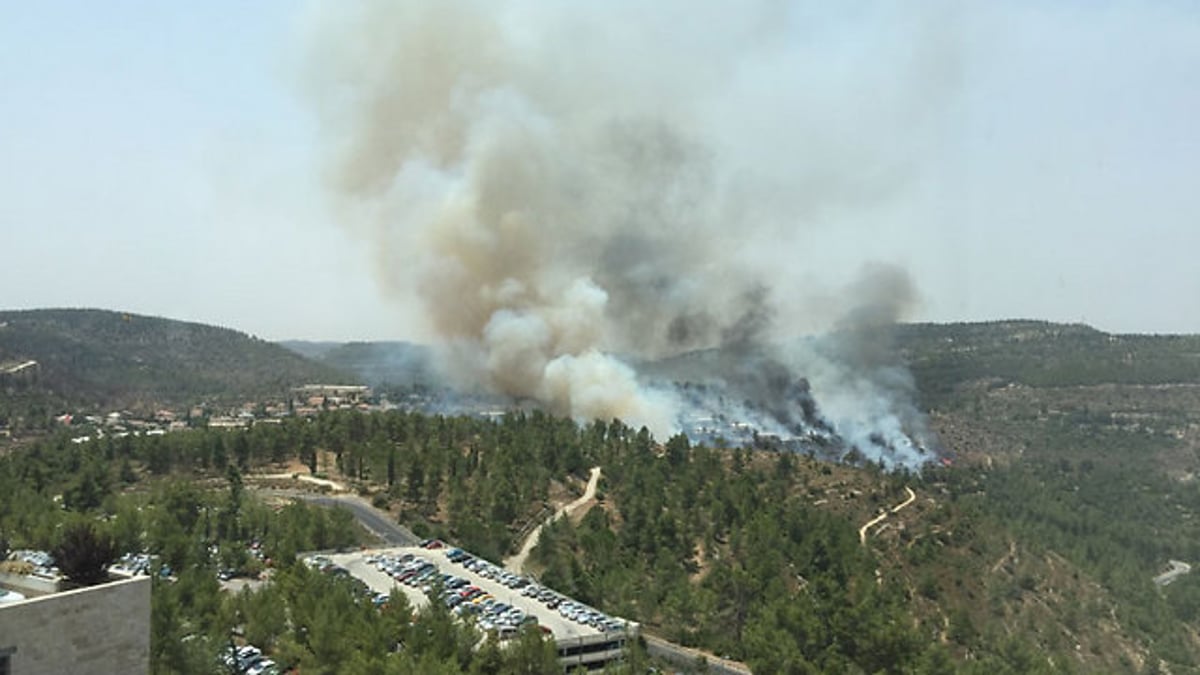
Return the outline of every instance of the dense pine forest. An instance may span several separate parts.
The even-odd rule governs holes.
[[[533,556],[533,569],[544,583],[673,640],[746,661],[758,672],[1047,672],[1140,669],[1131,655],[1112,651],[1103,639],[1146,649],[1142,665],[1164,663],[1177,672],[1196,657],[1192,633],[1200,606],[1200,585],[1188,576],[1160,592],[1150,580],[1166,556],[1194,560],[1200,546],[1189,517],[1200,504],[1195,492],[1146,473],[1131,484],[1122,466],[1099,462],[1020,462],[988,471],[948,468],[914,475],[823,463],[792,454],[692,446],[682,435],[663,444],[614,420],[584,426],[538,413],[493,420],[339,412],[241,431],[189,431],[155,437],[109,437],[75,445],[65,435],[46,438],[0,460],[0,530],[10,547],[52,548],[64,523],[87,520],[113,539],[119,552],[151,552],[177,573],[176,581],[155,581],[154,652],[156,672],[203,672],[231,628],[259,637],[289,663],[329,672],[412,672],[413,659],[437,660],[444,672],[507,672],[497,659],[484,671],[462,635],[423,650],[394,651],[414,622],[444,620],[407,611],[365,611],[350,584],[310,579],[312,572],[292,564],[299,551],[355,545],[364,538],[345,511],[271,502],[246,486],[262,468],[302,464],[315,474],[337,476],[423,535],[440,536],[496,561],[515,549],[519,533],[555,499],[576,489],[591,465],[604,470],[598,502],[578,523],[565,518],[546,530]],[[236,596],[219,593],[215,575],[220,568],[258,572],[263,562],[245,552],[256,541],[275,567],[276,583]],[[874,514],[904,500],[906,487],[921,496],[892,529],[861,540],[858,527]],[[305,606],[339,637],[324,648],[296,632]],[[1051,626],[1074,626],[1074,638],[1042,634]],[[1043,561],[1061,559],[1065,582]],[[1114,636],[1097,633],[1111,612]],[[993,555],[1006,570],[987,575]],[[1074,639],[1089,643],[1089,652],[1078,654]],[[523,659],[540,654],[532,642]],[[1064,605],[1038,610],[1057,597]],[[1021,554],[1002,559],[1011,544]],[[350,659],[347,644],[364,655]]]
[[[540,581],[607,612],[639,622],[647,633],[743,661],[757,672],[1195,672],[1200,658],[1200,576],[1186,573],[1164,587],[1153,581],[1173,561],[1200,562],[1200,390],[1196,338],[1107,335],[1088,328],[1030,322],[896,327],[893,347],[911,364],[923,405],[948,454],[918,473],[887,473],[877,465],[825,463],[800,454],[693,444],[682,436],[662,440],[613,420],[583,424],[533,411],[489,419],[390,412],[325,411],[312,418],[287,417],[238,431],[196,428],[160,435],[97,434],[86,425],[57,426],[49,417],[70,408],[50,407],[0,451],[0,546],[52,550],[83,526],[111,545],[115,554],[146,552],[172,572],[154,582],[153,656],[154,672],[212,672],[215,655],[235,633],[269,646],[279,663],[311,672],[537,672],[547,645],[531,637],[520,650],[472,651],[470,629],[423,623],[449,620],[435,613],[416,615],[399,599],[384,612],[365,606],[352,581],[326,578],[294,563],[298,552],[370,544],[348,513],[294,501],[266,488],[318,490],[312,483],[262,478],[297,473],[336,480],[422,536],[444,538],[494,562],[514,553],[532,527],[579,494],[591,468],[602,470],[598,493],[588,508],[545,529],[526,566]],[[273,579],[256,591],[222,592],[216,577],[221,570]],[[20,407],[27,392],[11,386],[3,403]],[[645,672],[644,654],[635,651],[630,672]]]

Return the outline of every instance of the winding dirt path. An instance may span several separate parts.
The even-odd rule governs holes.
[[[750,675],[751,670],[744,664],[720,658],[710,653],[672,643],[648,633],[643,627],[641,635],[645,638],[647,650],[652,656],[666,660],[684,668],[693,669],[700,658],[706,662],[706,671],[715,675]],[[517,554],[505,560],[503,564],[506,569],[515,573],[521,573],[528,556],[538,542],[542,528],[564,516],[572,516],[581,511],[585,512],[592,506],[602,469],[598,466],[591,469],[588,483],[582,496],[561,508],[530,533]]]
[[[865,545],[868,531],[875,525],[884,520],[890,515],[897,514],[902,510],[914,502],[916,498],[916,494],[910,487],[906,486],[905,489],[908,495],[907,499],[888,510],[884,511],[863,525],[859,530],[860,543]]]
[[[1010,540],[1008,551],[1003,555],[1000,558],[990,569],[990,573],[994,574],[998,572],[1005,562],[1011,559],[1014,559],[1016,554],[1016,545],[1015,540]]]
[[[297,480],[329,488],[334,491],[339,492],[345,492],[349,490],[345,485],[331,480],[318,478],[310,475],[299,473],[277,473],[275,474],[247,474],[246,479],[271,480]]]
[[[1169,563],[1171,570],[1157,576],[1153,579],[1154,583],[1160,587],[1168,585],[1173,582],[1180,576],[1188,573],[1192,570],[1192,566],[1188,563],[1176,560],[1170,560]]]
[[[503,566],[510,571],[517,573],[522,573],[526,559],[539,540],[542,529],[547,525],[566,515],[572,515],[577,511],[587,505],[594,499],[596,490],[601,473],[601,468],[597,466],[591,469],[588,483],[582,496],[559,509],[551,516],[529,534],[518,553],[503,561]]]

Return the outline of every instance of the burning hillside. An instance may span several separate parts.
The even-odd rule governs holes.
[[[441,346],[441,367],[459,387],[489,391],[582,419],[618,417],[662,437],[685,428],[702,435],[696,420],[720,419],[787,440],[858,449],[869,459],[913,466],[924,461],[911,439],[923,434],[904,371],[855,344],[770,348],[785,335],[846,324],[860,334],[900,316],[916,299],[905,273],[893,265],[857,263],[859,278],[797,284],[813,255],[804,237],[843,212],[880,207],[906,180],[881,168],[910,162],[881,129],[855,129],[856,143],[831,148],[828,138],[848,131],[839,120],[814,115],[784,136],[765,138],[742,124],[776,105],[799,110],[846,103],[857,92],[829,92],[830,99],[763,96],[761,74],[817,76],[810,68],[790,73],[800,48],[781,41],[777,3],[730,3],[710,7],[718,33],[689,32],[693,3],[665,3],[633,25],[606,5],[555,9],[532,2],[420,1],[399,3],[366,1],[347,11],[340,3],[316,17],[313,88],[333,150],[329,179],[344,218],[373,241],[383,288],[399,297],[419,296],[428,334]],[[691,388],[640,376],[634,364],[705,349],[721,353],[721,368],[688,376]],[[867,63],[876,76],[921,81],[929,64],[919,58],[897,66]],[[891,93],[909,111],[930,91]],[[780,144],[808,149],[787,162],[773,148]],[[875,135],[881,142],[877,153],[866,152],[860,142]]]

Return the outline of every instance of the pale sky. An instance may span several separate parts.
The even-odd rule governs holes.
[[[302,2],[16,2],[0,0],[0,308],[101,307],[225,325],[269,339],[402,339],[422,336],[411,303],[384,296],[375,280],[371,247],[335,221],[322,188],[322,152],[314,111],[298,92],[303,70]],[[956,83],[930,121],[938,129],[919,133],[920,176],[864,230],[829,226],[811,240],[830,249],[829,268],[877,259],[904,265],[923,299],[913,319],[943,321],[1018,318],[1082,321],[1113,332],[1200,332],[1200,6],[1190,2],[1043,2],[984,3],[959,11],[929,38],[952,45],[939,51]],[[839,66],[881,29],[861,30],[852,16],[831,38],[797,28],[795,41],[811,41],[806,69],[829,62],[830,78],[859,72]],[[834,153],[854,134],[829,140]]]

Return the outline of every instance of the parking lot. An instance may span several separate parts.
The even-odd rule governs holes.
[[[613,617],[609,617],[547,589],[538,588],[530,579],[517,578],[492,564],[453,548],[427,549],[416,545],[329,555],[330,560],[364,582],[377,593],[389,593],[394,587],[402,590],[414,607],[421,607],[432,601],[421,588],[431,588],[436,579],[449,587],[438,601],[451,605],[459,615],[473,614],[481,627],[499,630],[502,636],[523,622],[535,621],[550,632],[558,642],[600,636],[606,633],[620,633],[635,627]],[[534,591],[544,591],[539,600]]]

